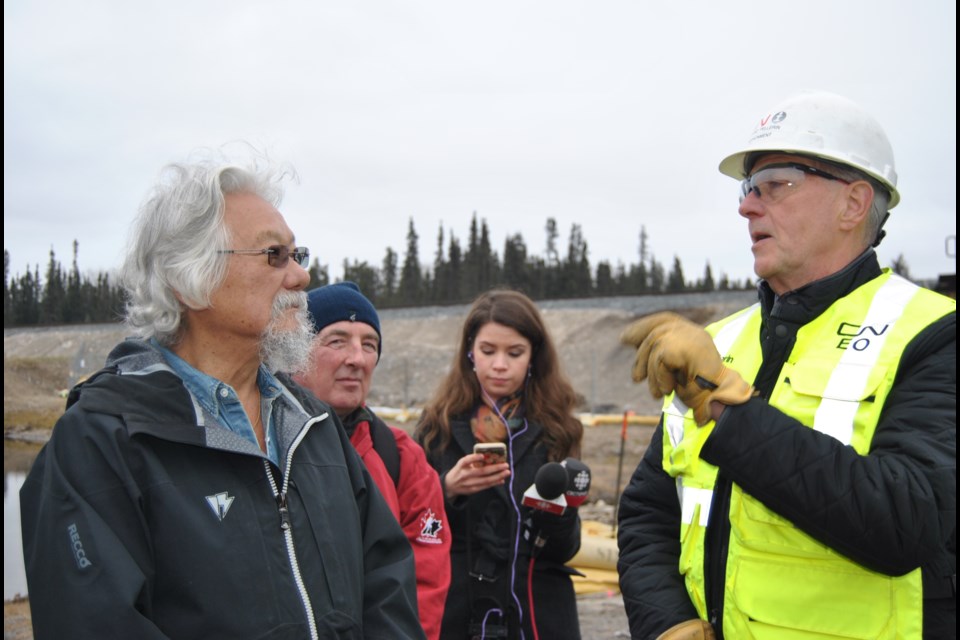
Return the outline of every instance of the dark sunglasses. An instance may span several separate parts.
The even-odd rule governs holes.
[[[300,266],[306,268],[309,263],[309,249],[305,247],[296,247],[292,250],[287,246],[278,244],[262,249],[233,249],[221,250],[217,253],[226,254],[255,255],[261,255],[266,254],[268,263],[271,266],[279,269],[285,268],[291,257]]]

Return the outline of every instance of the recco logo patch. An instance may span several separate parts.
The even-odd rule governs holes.
[[[76,523],[72,523],[67,526],[67,530],[70,542],[71,548],[73,552],[75,560],[79,569],[84,570],[93,565],[87,557],[79,533]]]

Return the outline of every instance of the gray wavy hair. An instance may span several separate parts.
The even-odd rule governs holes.
[[[204,309],[210,307],[212,294],[221,286],[226,275],[228,256],[218,252],[229,247],[230,235],[224,223],[225,195],[238,192],[253,193],[278,208],[284,193],[282,183],[285,178],[297,179],[290,165],[275,165],[258,153],[245,165],[230,163],[221,152],[207,153],[206,157],[190,162],[169,164],[161,171],[159,180],[142,203],[132,227],[128,251],[120,273],[120,281],[127,293],[125,324],[136,334],[144,338],[155,338],[163,345],[176,344],[181,326],[182,313],[186,309]]]
[[[865,180],[871,185],[874,195],[863,229],[864,247],[875,246],[881,241],[885,234],[882,229],[888,214],[888,206],[890,199],[889,191],[878,181],[865,173],[843,165],[835,165],[831,163],[828,169],[838,177],[849,182],[854,182],[860,180]]]

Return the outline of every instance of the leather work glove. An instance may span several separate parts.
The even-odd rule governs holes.
[[[706,621],[699,619],[689,620],[674,626],[659,635],[655,640],[715,640],[715,634],[711,625]]]
[[[638,349],[632,373],[633,381],[640,382],[647,378],[651,394],[658,399],[674,391],[687,407],[693,409],[696,422],[700,427],[711,420],[710,402],[715,400],[727,405],[744,404],[753,394],[753,389],[737,372],[725,366],[711,337],[703,328],[672,312],[659,312],[640,319],[629,326],[621,336],[621,342]]]

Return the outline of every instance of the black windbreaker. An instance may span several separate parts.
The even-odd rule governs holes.
[[[754,384],[761,396],[739,406],[727,407],[701,451],[701,458],[719,468],[707,531],[705,554],[708,607],[719,639],[723,637],[720,618],[729,528],[728,512],[731,483],[735,483],[809,535],[868,568],[889,575],[901,575],[922,566],[924,601],[924,638],[956,637],[956,317],[954,312],[930,324],[904,350],[894,388],[889,395],[867,456],[794,420],[764,401],[793,345],[798,328],[818,317],[835,301],[882,273],[873,250],[866,253],[843,271],[779,298],[761,284],[763,362]],[[680,512],[676,483],[662,468],[662,421],[620,501],[618,521],[620,583],[633,638],[653,638],[674,624],[698,617],[679,572]],[[790,328],[786,333],[767,331],[773,323]],[[813,485],[814,479],[828,476],[835,481]]]
[[[73,392],[69,407],[34,464],[20,493],[25,563],[36,640],[59,638],[423,638],[417,617],[413,554],[399,526],[350,444],[334,413],[318,402],[308,412],[286,389],[273,405],[282,469],[270,462],[255,445],[216,423],[215,418],[202,410],[156,350],[142,340],[126,340],[108,358],[108,368]]]

